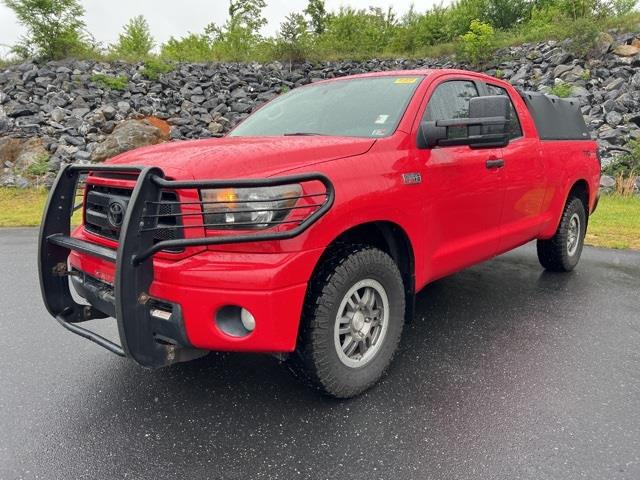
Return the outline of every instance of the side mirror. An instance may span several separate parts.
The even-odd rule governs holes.
[[[469,118],[461,118],[422,122],[418,135],[418,148],[427,148],[462,145],[467,145],[473,148],[494,148],[506,146],[509,142],[508,127],[510,120],[510,99],[506,96],[472,97],[469,102]]]

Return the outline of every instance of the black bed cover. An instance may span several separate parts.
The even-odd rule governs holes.
[[[591,137],[581,113],[578,100],[573,98],[565,99],[544,94],[539,92],[523,91],[517,91],[524,100],[532,116],[541,140],[589,140]]]

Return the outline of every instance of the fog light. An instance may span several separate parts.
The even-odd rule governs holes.
[[[252,332],[255,328],[256,323],[254,317],[249,311],[242,307],[241,312],[241,320],[242,324],[247,331]]]
[[[215,315],[215,322],[219,329],[226,334],[235,337],[245,337],[251,334],[255,328],[255,319],[249,311],[239,306],[233,305],[228,305],[219,309]]]

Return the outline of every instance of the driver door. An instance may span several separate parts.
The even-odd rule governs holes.
[[[503,168],[500,164],[501,148],[479,148],[473,149],[468,146],[448,146],[419,150],[423,167],[425,194],[428,198],[424,208],[430,264],[427,271],[430,279],[439,278],[495,255],[499,246],[502,209],[505,196]],[[466,79],[452,79],[443,81],[431,88],[423,115],[423,121],[433,121],[469,117],[469,99],[480,95],[479,83]]]

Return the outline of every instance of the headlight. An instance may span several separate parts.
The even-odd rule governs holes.
[[[302,192],[301,185],[296,184],[273,187],[225,189],[211,189],[201,190],[205,227],[211,229],[257,229],[270,227],[283,220],[294,206]]]

